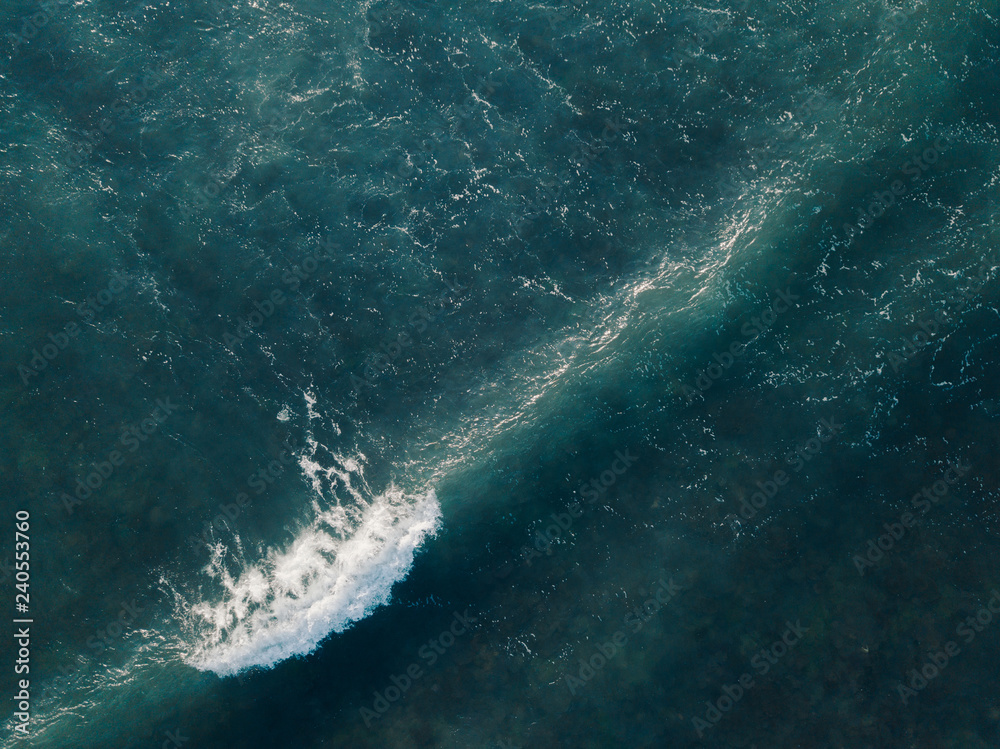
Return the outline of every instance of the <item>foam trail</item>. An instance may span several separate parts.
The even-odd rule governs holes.
[[[253,666],[270,667],[289,657],[308,654],[329,634],[342,631],[389,601],[392,585],[407,575],[420,544],[437,532],[442,516],[433,489],[424,495],[408,495],[394,486],[370,501],[364,501],[349,482],[357,462],[339,460],[340,468],[324,469],[315,461],[316,443],[310,442],[313,456],[300,458],[300,464],[320,496],[313,503],[314,519],[285,550],[271,550],[262,561],[244,565],[235,577],[224,567],[220,551],[206,569],[224,587],[220,601],[202,601],[187,608],[187,617],[201,640],[185,660],[195,667],[228,676]],[[352,498],[344,504],[327,501],[325,479],[348,490]]]

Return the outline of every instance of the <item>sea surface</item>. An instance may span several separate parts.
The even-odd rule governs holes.
[[[7,633],[0,648],[1,747],[76,749],[481,748],[983,749],[1000,746],[1000,463],[1000,6],[996,0],[819,2],[738,0],[397,2],[12,0],[0,8],[0,570],[4,618],[31,617],[30,673],[15,674],[18,643]],[[30,516],[30,609],[15,611],[15,522]],[[30,678],[30,720],[16,717],[20,678]]]

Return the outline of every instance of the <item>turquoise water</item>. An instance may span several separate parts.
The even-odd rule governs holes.
[[[30,721],[5,715],[4,747],[770,747],[995,747],[1000,738],[997,536],[997,216],[1000,35],[997,3],[556,3],[150,3],[16,2],[2,9],[5,49],[0,61],[0,191],[5,209],[0,327],[0,504],[6,524],[0,574],[14,619],[14,513],[30,511],[31,604]],[[3,699],[17,696],[16,645],[0,649]]]

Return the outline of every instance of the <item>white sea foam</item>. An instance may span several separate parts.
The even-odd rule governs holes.
[[[272,550],[257,562],[236,564],[240,568],[230,573],[224,553],[215,554],[205,571],[222,585],[223,595],[184,607],[199,643],[185,660],[197,668],[228,676],[253,666],[270,667],[289,657],[309,654],[327,635],[342,631],[390,600],[391,587],[408,574],[419,546],[439,529],[441,514],[434,491],[412,496],[393,486],[374,498],[365,499],[359,461],[335,456],[317,457],[323,448],[311,440],[298,463],[310,481],[314,494],[311,520],[285,548]]]

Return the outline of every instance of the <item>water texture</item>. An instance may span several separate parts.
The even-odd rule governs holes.
[[[15,613],[15,512],[31,513],[31,721],[18,731],[16,641],[1,647],[2,747],[246,749],[261,747],[697,747],[986,749],[1000,743],[1000,597],[998,497],[1000,202],[1000,9],[994,0],[962,3],[634,2],[319,3],[15,0],[0,9],[0,232],[0,524],[4,611]]]

